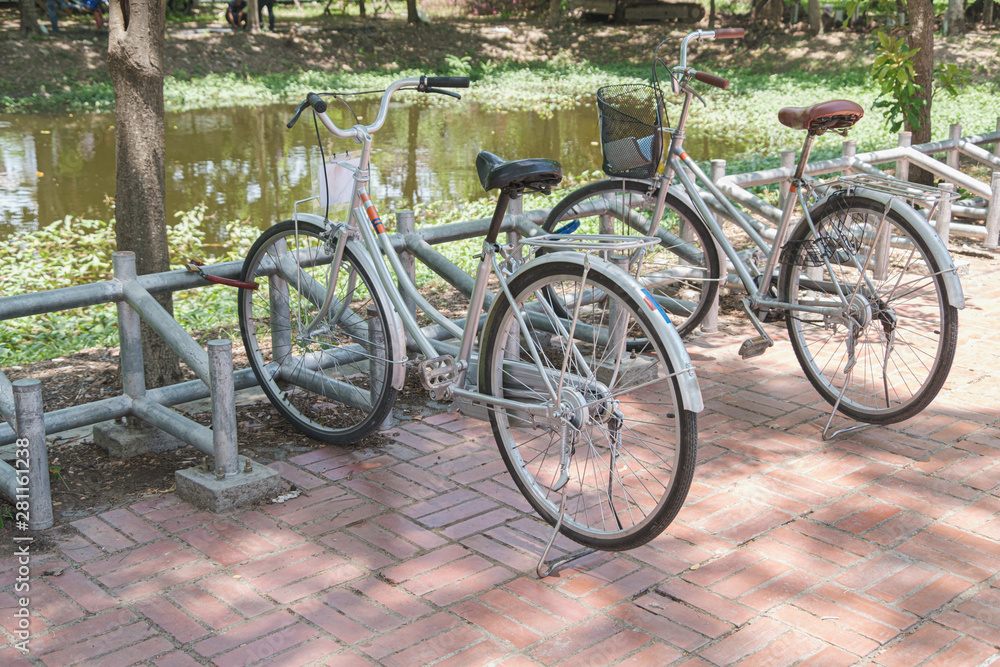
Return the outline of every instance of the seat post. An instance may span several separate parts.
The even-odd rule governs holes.
[[[488,244],[495,244],[498,238],[503,220],[508,208],[511,197],[511,190],[507,188],[502,188],[495,209],[485,240]]]
[[[813,130],[809,130],[806,137],[792,181],[795,184],[800,183],[804,175],[811,151],[816,135]]]

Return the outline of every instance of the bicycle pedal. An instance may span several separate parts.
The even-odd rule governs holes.
[[[742,344],[739,351],[741,358],[746,359],[762,355],[769,347],[773,346],[773,341],[765,336],[758,336],[745,340]]]
[[[423,387],[428,391],[432,391],[442,388],[455,381],[457,374],[457,367],[454,358],[448,355],[438,357],[424,360],[420,365],[420,376]]]

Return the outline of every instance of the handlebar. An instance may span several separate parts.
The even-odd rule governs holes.
[[[730,81],[724,78],[716,75],[701,71],[697,71],[694,75],[693,79],[724,90],[728,88]]]
[[[745,35],[745,29],[741,28],[725,28],[716,30],[697,30],[685,36],[682,41],[679,67],[683,69],[687,67],[687,51],[688,43],[693,39],[731,39],[740,38]]]
[[[681,92],[688,89],[686,83],[692,79],[722,89],[728,89],[729,81],[723,77],[689,68],[687,64],[687,54],[688,46],[691,40],[710,39],[731,39],[740,38],[745,35],[745,28],[725,28],[716,30],[696,30],[683,37],[680,50],[680,64],[671,69],[672,85],[674,92]],[[659,61],[658,55],[654,54],[654,80],[656,76],[656,66]]]
[[[395,92],[401,89],[414,88],[420,92],[444,94],[460,99],[460,95],[442,88],[469,88],[469,78],[458,76],[421,76],[397,80],[388,86],[383,93],[379,109],[375,121],[369,125],[359,124],[345,130],[335,125],[326,114],[328,104],[319,94],[309,92],[304,101],[298,105],[292,118],[286,126],[292,128],[305,108],[310,107],[316,112],[317,116],[330,133],[339,138],[360,140],[380,129],[386,118],[390,100]]]

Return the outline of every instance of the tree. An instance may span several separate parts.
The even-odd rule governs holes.
[[[38,22],[37,6],[34,0],[20,0],[20,34],[26,36],[34,34],[39,34],[41,31]]]
[[[808,14],[810,31],[813,35],[817,35],[823,33],[822,13],[821,5],[819,0],[808,0]]]
[[[115,230],[118,250],[135,252],[137,274],[169,271],[169,249],[167,243],[164,194],[165,190],[163,69],[165,22],[165,0],[111,0],[109,15],[108,67],[115,94],[116,167]],[[147,386],[160,386],[181,380],[178,358],[168,345],[143,324],[143,347]],[[172,296],[168,293],[156,298],[172,314]]]
[[[881,91],[873,106],[884,110],[892,132],[902,128],[912,133],[912,141],[916,144],[929,142],[931,138],[931,103],[936,90],[943,90],[954,97],[959,86],[967,82],[969,73],[953,64],[942,65],[937,72],[938,83],[936,87],[933,56],[934,42],[934,11],[932,0],[862,0],[848,3],[848,15],[853,15],[857,7],[892,17],[906,17],[905,25],[889,29],[879,28],[875,33],[879,40],[872,68],[873,76]],[[912,168],[911,181],[931,183],[931,175],[920,168]]]
[[[946,12],[947,22],[947,29],[946,34],[950,36],[955,35],[960,35],[965,33],[965,23],[964,0],[949,0]]]
[[[406,4],[407,6],[407,22],[412,24],[419,23],[419,16],[417,10],[417,5],[416,0],[407,0]]]
[[[246,6],[248,30],[252,33],[260,32],[261,28],[260,22],[259,5],[258,0],[247,0],[247,8]]]
[[[908,30],[907,35],[908,47],[915,52],[913,56],[913,78],[918,91],[914,98],[921,102],[916,110],[916,118],[914,123],[908,118],[905,128],[913,133],[913,143],[917,144],[929,142],[931,138],[931,103],[933,95],[933,76],[934,64],[933,59],[935,16],[932,0],[907,0],[906,5],[908,12]]]

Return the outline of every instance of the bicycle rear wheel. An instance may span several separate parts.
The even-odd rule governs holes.
[[[857,196],[834,196],[811,212],[815,234],[803,218],[783,250],[779,286],[782,301],[805,306],[836,306],[841,303],[834,287],[839,284],[852,308],[842,317],[789,310],[785,320],[795,354],[810,382],[824,398],[854,420],[885,425],[907,419],[921,412],[939,392],[950,370],[957,344],[958,320],[957,309],[950,305],[941,270],[929,246],[938,240],[926,238],[901,215],[877,201]]]
[[[720,271],[719,255],[708,228],[692,209],[672,193],[668,192],[662,217],[657,232],[661,239],[660,245],[646,250],[638,280],[658,301],[681,336],[691,333],[705,317],[718,292]],[[611,233],[623,235],[648,234],[653,216],[656,196],[648,182],[629,180],[604,180],[589,184],[569,194],[553,208],[543,225],[545,232],[555,232],[576,221],[580,224],[574,231],[588,234]]]
[[[489,411],[491,426],[506,465],[520,491],[545,521],[554,526],[560,517],[563,428],[571,441],[562,533],[578,543],[603,550],[624,550],[639,546],[658,536],[678,513],[688,492],[696,461],[696,415],[685,407],[669,353],[649,319],[662,316],[650,305],[641,303],[619,285],[622,275],[610,276],[595,265],[586,274],[578,262],[548,261],[526,269],[509,284],[515,305],[498,296],[485,325],[479,364],[480,391],[499,398],[539,404],[552,401],[531,352],[530,339],[537,348],[547,378],[558,395],[563,417],[532,417],[524,411],[496,406]],[[629,355],[623,352],[626,337],[642,337],[650,341],[646,351]],[[571,318],[558,318],[552,308],[553,294]],[[525,337],[515,316],[515,308],[523,317],[530,333]]]
[[[388,304],[384,303],[367,271],[347,246],[336,281],[333,298],[325,315],[310,332],[307,328],[317,317],[326,296],[333,255],[320,226],[288,220],[269,228],[253,245],[244,264],[241,280],[258,282],[258,290],[240,290],[238,309],[240,330],[251,367],[263,391],[275,408],[300,430],[316,440],[339,444],[354,442],[375,430],[390,412],[397,393],[391,384],[392,371],[391,350],[395,349]]]

